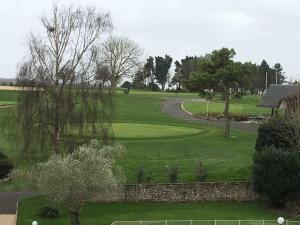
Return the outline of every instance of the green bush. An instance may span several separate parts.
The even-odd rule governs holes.
[[[160,91],[160,87],[155,83],[154,82],[150,82],[147,86],[147,90],[154,91]]]
[[[169,175],[168,173],[169,181],[172,183],[176,183],[176,182],[178,178],[178,174],[179,172],[178,167],[174,166],[176,167],[171,167],[169,170]]]
[[[8,158],[4,153],[0,152],[0,179],[5,178],[3,177],[7,177],[7,176],[13,168],[13,164],[10,162]]]
[[[268,148],[256,153],[254,157],[253,178],[254,191],[262,196],[270,199],[274,205],[282,205],[287,199],[290,195],[294,193],[299,189],[300,179],[300,154],[297,152],[283,150],[281,149]]]
[[[48,207],[42,207],[40,210],[39,216],[43,218],[49,219],[53,218],[57,218],[59,215],[59,211],[58,209],[47,206]]]
[[[142,166],[138,169],[137,178],[138,183],[142,183],[145,182],[146,178],[145,174],[146,176],[144,168]]]
[[[248,116],[247,114],[237,113],[229,113],[229,118],[230,120],[239,121],[248,121]],[[224,114],[222,113],[213,113],[215,114],[210,113],[210,117],[212,114],[212,117],[216,117],[218,120],[223,119],[224,119]]]
[[[229,115],[236,121],[248,121],[248,115],[240,113],[233,113]]]
[[[133,81],[131,85],[131,88],[135,89],[144,90],[148,87],[143,83],[139,81]]]
[[[275,117],[261,124],[258,130],[258,135],[257,137],[255,149],[258,151],[260,151],[266,147],[270,146],[274,146],[276,148],[291,148],[290,142],[286,139],[284,137],[284,130],[286,130],[287,129],[286,124],[283,118],[281,117]]]
[[[202,182],[206,180],[207,178],[207,170],[206,170],[201,162],[200,161],[197,169],[196,178],[196,179],[198,182]]]

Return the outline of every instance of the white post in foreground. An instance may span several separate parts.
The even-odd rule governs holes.
[[[266,78],[265,76],[266,80],[266,86],[265,90],[269,89],[268,88],[268,74],[266,70],[266,76],[265,74]]]
[[[32,224],[33,225],[38,225],[37,221],[33,221]]]
[[[282,225],[285,221],[283,217],[279,217],[277,220],[278,224],[281,225]]]
[[[206,103],[207,106],[207,111],[206,109],[207,113],[206,114],[208,120],[209,118],[209,100],[206,100],[207,105]]]

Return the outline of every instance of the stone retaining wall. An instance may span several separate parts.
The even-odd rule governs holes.
[[[190,183],[162,184],[141,184],[125,185],[124,190],[124,200],[128,202],[148,201],[153,202],[178,202],[201,201],[253,201],[259,199],[258,195],[253,192],[252,188],[252,184],[249,182],[230,182],[226,183],[204,182],[202,183]]]

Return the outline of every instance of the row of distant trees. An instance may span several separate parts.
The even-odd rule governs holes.
[[[264,59],[260,66],[249,62],[244,63],[233,60],[236,54],[234,49],[223,48],[199,57],[189,57],[175,62],[175,74],[171,79],[169,71],[172,63],[172,58],[167,55],[164,58],[159,56],[155,57],[149,57],[144,65],[134,76],[132,86],[136,88],[141,87],[151,89],[159,84],[164,91],[167,81],[170,86],[175,86],[175,91],[193,91],[203,93],[207,89],[212,89],[222,94],[225,104],[224,112],[225,128],[224,137],[229,137],[230,124],[229,117],[229,102],[231,93],[242,93],[246,91],[253,93],[259,93],[266,89],[266,76],[268,80],[267,84],[274,83],[280,84],[284,82],[285,78],[282,66],[278,63],[271,68]]]
[[[172,64],[173,58],[169,55],[165,55],[165,57],[157,56],[154,57],[150,56],[146,61],[144,65],[140,67],[138,71],[134,74],[132,85],[134,88],[143,89],[160,90],[165,90],[166,87],[177,91],[193,91],[202,92],[211,86],[217,89],[221,88],[213,84],[213,75],[222,67],[224,62],[229,59],[233,60],[235,53],[234,49],[228,49],[230,52],[224,49],[216,50],[203,56],[187,56],[179,61],[175,61],[175,68],[174,75],[171,77],[170,69]],[[247,90],[253,93],[258,93],[266,89],[266,75],[267,77],[267,85],[274,84],[282,84],[286,78],[282,67],[280,63],[277,63],[273,66],[269,66],[266,60],[262,60],[261,64],[259,65],[249,62],[242,63],[237,61],[234,66],[240,70],[235,83],[231,88],[239,88],[243,90]],[[225,56],[224,61],[219,59],[219,58]],[[228,55],[223,55],[227,52]]]

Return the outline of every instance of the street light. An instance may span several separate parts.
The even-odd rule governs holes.
[[[278,224],[282,225],[285,221],[283,217],[279,217],[277,220]]]
[[[38,225],[37,221],[33,221],[32,224],[33,225]]]

